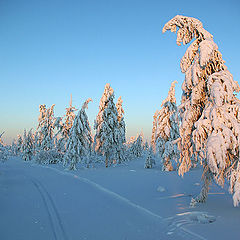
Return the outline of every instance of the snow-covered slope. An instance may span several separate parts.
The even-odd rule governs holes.
[[[240,209],[233,207],[231,196],[224,190],[215,185],[211,186],[209,198],[206,204],[200,205],[193,209],[189,205],[192,195],[198,194],[200,187],[201,170],[193,170],[181,178],[174,172],[162,172],[158,169],[143,169],[145,159],[134,160],[123,165],[119,165],[106,169],[101,164],[89,169],[80,169],[74,172],[65,170],[59,165],[46,165],[42,166],[23,161],[19,158],[12,158],[0,165],[0,204],[1,208],[0,221],[0,239],[9,240],[21,239],[28,240],[37,239],[72,240],[89,239],[96,240],[101,239],[108,240],[129,239],[133,240],[178,239],[238,239],[238,227],[240,223]]]

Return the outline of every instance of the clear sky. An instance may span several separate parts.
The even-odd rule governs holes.
[[[176,97],[179,104],[181,95],[181,85],[185,77],[180,71],[180,60],[186,50],[186,46],[176,46],[176,34],[168,32],[162,35],[162,28],[166,22],[178,14],[194,17],[200,20],[207,31],[211,33],[221,52],[228,68],[238,82],[240,81],[240,65],[239,61],[240,47],[239,41],[240,37],[239,25],[240,21],[240,0],[198,1],[121,0],[0,0],[0,132],[5,131],[4,139],[6,143],[10,143],[17,134],[22,134],[24,129],[36,128],[37,123],[39,104],[50,106],[55,103],[55,116],[63,116],[72,94],[74,107],[80,108],[87,98],[91,97],[94,102],[89,104],[88,115],[91,126],[97,114],[99,102],[106,83],[110,83],[115,92],[115,101],[122,95],[127,131],[127,137],[143,132],[144,136],[149,139],[151,133],[153,113],[160,108],[162,100],[166,98],[171,83],[174,79],[179,82],[176,86]]]

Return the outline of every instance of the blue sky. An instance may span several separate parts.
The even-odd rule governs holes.
[[[181,95],[181,85],[184,79],[179,66],[180,60],[186,50],[186,46],[177,47],[176,42],[176,35],[172,33],[162,34],[162,28],[166,22],[178,14],[194,17],[202,21],[205,28],[213,35],[227,65],[235,80],[239,81],[240,71],[239,59],[240,49],[239,41],[240,1],[177,1],[143,0],[63,0],[37,0],[0,0],[0,108],[1,112],[0,123],[0,132],[5,131],[4,141],[8,143],[18,134],[22,134],[24,129],[36,128],[37,123],[39,104],[50,106],[55,103],[55,116],[63,116],[72,93],[74,106],[80,108],[83,102],[90,97],[94,100],[90,103],[87,112],[91,125],[97,115],[99,102],[106,83],[110,83],[115,92],[116,99],[122,95],[128,137],[143,132],[144,136],[149,139],[152,126],[152,117],[155,111],[160,108],[162,100],[166,98],[171,83],[174,79],[179,82],[176,86],[176,97],[179,104]]]

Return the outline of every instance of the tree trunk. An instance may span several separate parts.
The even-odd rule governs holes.
[[[192,207],[196,207],[194,206],[198,203],[205,203],[207,199],[209,190],[209,187],[211,183],[211,176],[209,171],[208,170],[205,174],[204,172],[203,180],[204,178],[204,182],[200,193],[196,198],[192,198],[190,205]]]

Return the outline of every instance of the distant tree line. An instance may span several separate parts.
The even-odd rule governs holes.
[[[17,139],[13,141],[11,148],[12,153],[16,155],[21,155],[25,161],[29,161],[33,160],[40,164],[49,164],[60,163],[72,170],[76,170],[78,164],[87,168],[96,163],[104,161],[106,167],[116,164],[120,164],[136,157],[141,157],[148,148],[145,147],[147,143],[143,143],[143,136],[141,135],[126,142],[126,134],[124,117],[123,102],[121,96],[115,105],[114,100],[115,96],[110,84],[106,84],[99,106],[99,111],[94,124],[95,135],[92,133],[86,112],[88,105],[92,100],[90,98],[85,101],[77,114],[74,113],[78,110],[72,104],[72,96],[68,108],[66,108],[66,114],[62,117],[55,117],[54,112],[55,104],[48,108],[44,105],[39,106],[38,128],[34,131],[31,129],[27,132],[25,129],[23,136],[18,135]]]

